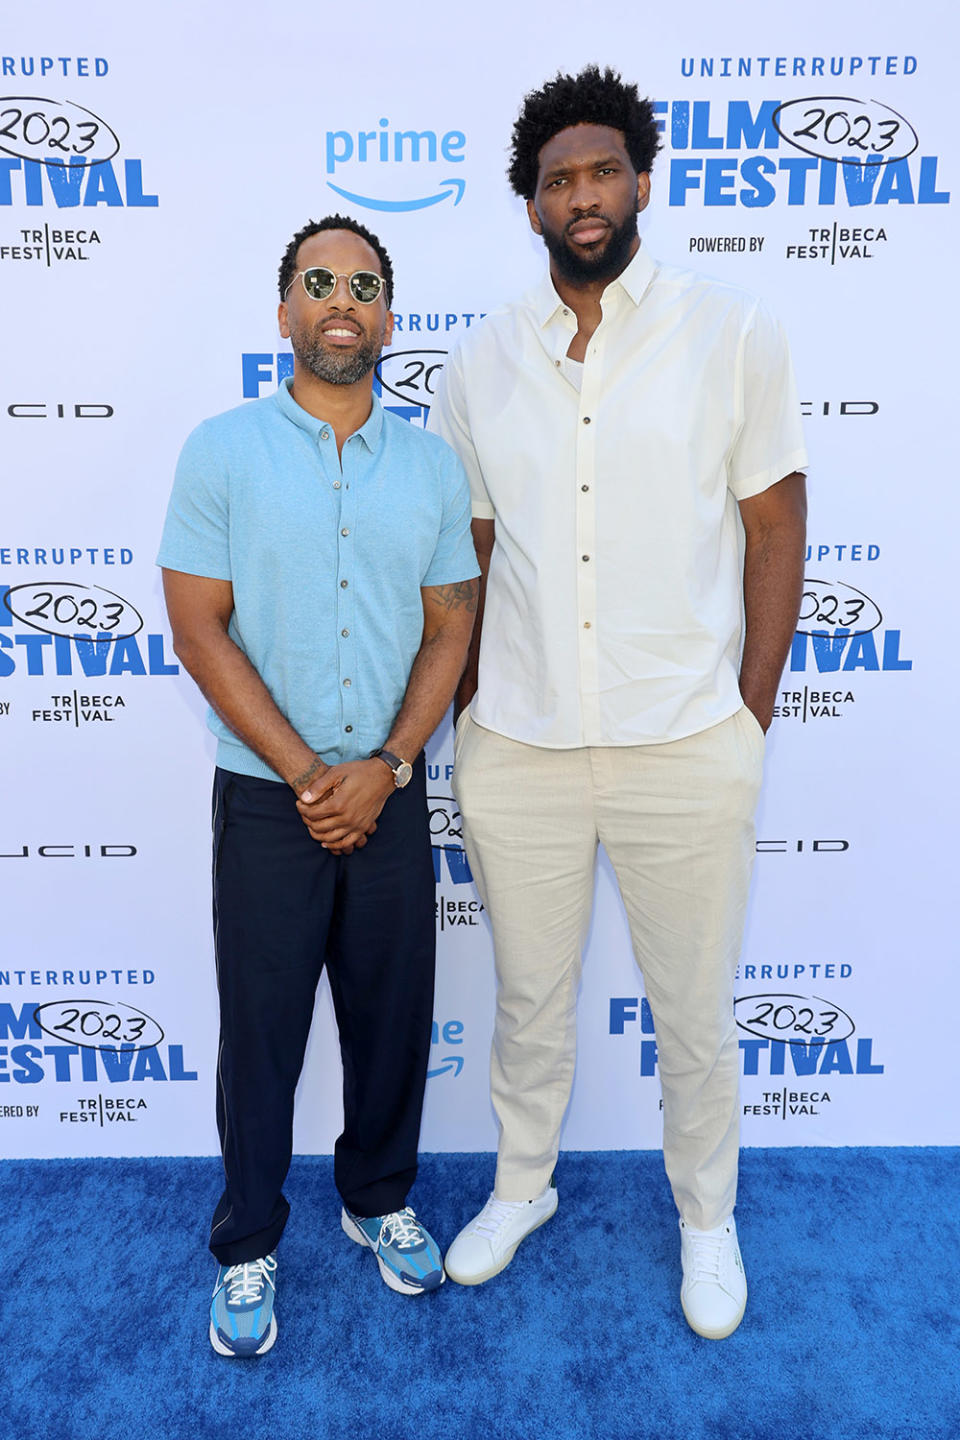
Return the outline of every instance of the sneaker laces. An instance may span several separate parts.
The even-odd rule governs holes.
[[[378,1243],[385,1246],[393,1244],[400,1249],[411,1248],[425,1244],[423,1231],[415,1218],[415,1213],[409,1206],[402,1211],[390,1213],[382,1217],[381,1226]]]
[[[472,1229],[478,1234],[488,1238],[495,1238],[504,1225],[510,1221],[520,1209],[524,1208],[525,1202],[508,1202],[500,1200],[491,1194],[483,1209],[474,1222]]]
[[[729,1232],[725,1224],[718,1232],[699,1232],[687,1229],[685,1233],[688,1241],[687,1254],[687,1277],[689,1285],[702,1280],[721,1284],[721,1262],[725,1247],[729,1240]]]
[[[269,1255],[251,1262],[246,1262],[229,1268],[224,1277],[224,1283],[228,1292],[228,1302],[235,1305],[260,1302],[266,1282],[273,1286],[272,1272],[276,1270],[277,1262],[275,1256]]]

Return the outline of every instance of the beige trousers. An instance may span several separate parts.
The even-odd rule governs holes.
[[[553,1172],[575,1067],[577,998],[582,952],[590,916],[598,841],[603,844],[615,870],[656,1031],[663,1100],[665,1165],[679,1213],[695,1229],[718,1226],[735,1207],[739,1139],[739,1049],[733,1014],[733,992],[755,844],[753,817],[761,780],[764,740],[758,721],[745,706],[729,719],[699,734],[660,745],[555,750],[525,745],[478,726],[466,712],[459,720],[455,740],[454,790],[462,813],[465,846],[475,882],[492,924],[497,978],[497,1007],[491,1066],[491,1094],[501,1126],[495,1192],[503,1200],[527,1200],[541,1193]]]

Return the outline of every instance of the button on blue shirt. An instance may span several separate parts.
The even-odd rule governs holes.
[[[400,706],[422,635],[422,587],[456,583],[480,574],[470,536],[470,494],[463,468],[446,442],[384,411],[376,397],[366,423],[345,442],[340,459],[332,424],[307,413],[292,398],[289,379],[274,394],[203,422],[188,438],[180,457],[158,558],[162,567],[231,582],[235,607],[228,631],[262,678],[277,705],[306,743],[329,764],[365,757],[384,743]],[[208,722],[218,741],[217,764],[234,772],[274,779],[280,778],[211,711]]]

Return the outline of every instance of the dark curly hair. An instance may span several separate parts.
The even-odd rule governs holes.
[[[574,76],[559,74],[540,89],[528,93],[513,128],[508,178],[515,193],[525,199],[532,199],[536,189],[540,152],[545,144],[563,129],[580,124],[603,125],[622,132],[632,165],[638,174],[649,172],[661,143],[650,100],[639,97],[636,85],[625,84],[618,73],[608,67],[603,72],[594,64]]]
[[[279,281],[280,299],[284,299],[290,284],[297,272],[296,257],[301,244],[315,234],[330,230],[347,230],[357,235],[369,244],[378,256],[384,281],[387,308],[391,308],[393,293],[393,267],[388,253],[378,238],[361,223],[352,218],[338,214],[327,215],[319,221],[310,221],[295,234],[288,245],[279,267]]]

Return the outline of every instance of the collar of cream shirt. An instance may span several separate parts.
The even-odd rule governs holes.
[[[603,300],[616,288],[626,293],[635,305],[639,305],[655,275],[658,266],[647,249],[642,244],[623,272],[605,288]],[[549,268],[542,280],[533,291],[530,298],[534,312],[541,327],[546,327],[557,314],[567,308],[555,289]]]

